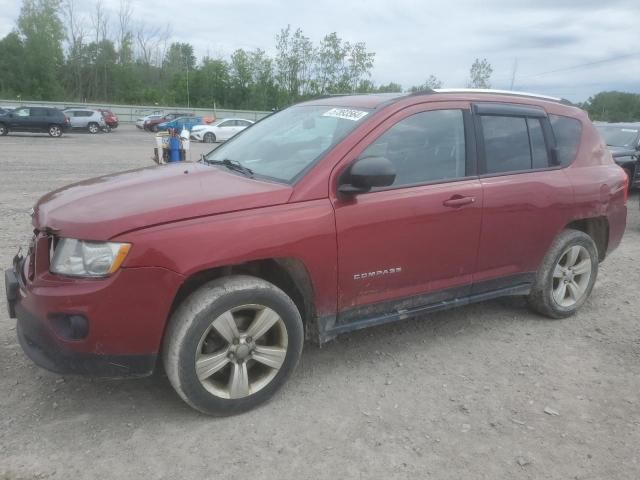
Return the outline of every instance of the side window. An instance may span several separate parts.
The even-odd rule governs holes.
[[[20,108],[15,111],[15,115],[19,117],[28,117],[30,114],[30,109],[28,108]]]
[[[526,119],[522,117],[490,116],[480,116],[485,147],[486,173],[499,173],[526,170],[531,169],[531,155],[529,145],[529,138]]]
[[[237,120],[238,126],[245,127],[247,127],[251,124],[248,121],[240,120],[238,122]]]
[[[582,126],[580,121],[573,118],[556,115],[549,115],[549,119],[551,124],[556,141],[556,145],[558,152],[558,160],[562,166],[566,166],[574,161],[580,141],[582,130]]]
[[[527,122],[531,144],[532,164],[532,169],[547,168],[550,164],[548,154],[548,152],[540,119],[536,118],[527,118]]]
[[[30,115],[34,117],[39,117],[46,116],[46,110],[45,110],[41,108],[31,108],[31,110]]]
[[[392,162],[396,169],[396,178],[393,186],[410,185],[464,177],[466,164],[465,134],[462,110],[434,110],[413,115],[398,122],[374,141],[359,157],[383,156]]]
[[[219,127],[229,127],[233,126],[233,121],[229,120],[231,121],[226,121],[219,125]]]

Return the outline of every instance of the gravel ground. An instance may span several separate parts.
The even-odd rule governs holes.
[[[640,276],[636,261],[640,256],[640,215],[637,196],[632,196],[624,243],[602,266],[593,295],[576,317],[554,322],[530,313],[520,298],[495,301],[346,335],[321,348],[307,344],[300,366],[290,382],[269,404],[241,416],[223,419],[208,418],[191,410],[181,401],[161,374],[143,380],[111,381],[59,376],[37,368],[25,357],[15,339],[15,321],[7,318],[4,295],[0,301],[0,480],[47,478],[62,479],[130,478],[161,479],[185,478],[318,479],[364,478],[505,479],[636,479],[640,477]],[[44,192],[84,178],[150,164],[153,137],[128,126],[107,135],[70,134],[60,139],[28,134],[0,137],[0,265],[8,266],[19,245],[27,243],[30,233],[29,209]],[[193,159],[209,148],[202,144],[193,146]]]

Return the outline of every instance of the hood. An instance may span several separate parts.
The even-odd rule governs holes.
[[[33,220],[34,227],[41,230],[50,229],[60,236],[90,240],[106,240],[124,232],[159,224],[216,214],[282,204],[287,202],[293,190],[290,186],[247,178],[219,167],[196,164],[178,163],[129,171],[96,178],[74,184],[52,192],[41,198],[34,207]]]

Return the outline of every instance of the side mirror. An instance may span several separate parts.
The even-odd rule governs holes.
[[[341,178],[340,184],[338,191],[344,194],[352,194],[366,192],[375,187],[383,187],[392,185],[396,177],[396,170],[394,165],[385,157],[373,157],[366,157],[356,160]]]

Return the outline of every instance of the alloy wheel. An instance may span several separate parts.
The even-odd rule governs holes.
[[[195,362],[197,376],[204,388],[217,397],[228,399],[236,399],[246,397],[257,392],[269,384],[280,370],[287,354],[288,338],[286,327],[281,317],[273,310],[265,306],[252,304],[236,307],[225,312],[214,320],[202,335],[196,351]]]
[[[49,128],[49,135],[53,137],[57,137],[61,136],[61,131],[60,127],[54,125]]]
[[[560,257],[553,271],[552,294],[553,299],[559,306],[567,308],[571,307],[577,303],[586,293],[592,273],[592,260],[586,248],[580,245],[573,245],[564,251]]]

